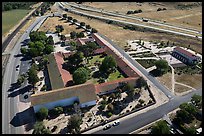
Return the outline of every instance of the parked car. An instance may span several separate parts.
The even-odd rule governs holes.
[[[107,124],[103,129],[104,130],[110,129],[111,128],[111,124]]]
[[[114,121],[112,125],[115,126],[119,125],[121,123],[119,122],[121,121],[118,120]]]

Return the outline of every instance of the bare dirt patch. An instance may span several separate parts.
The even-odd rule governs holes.
[[[60,25],[62,25],[64,27],[64,31],[60,34],[66,35],[67,34],[71,34],[69,33],[73,31],[77,32],[80,32],[84,30],[82,29],[75,29],[78,27],[75,25],[73,25],[69,23],[65,20],[61,20],[60,18],[56,17],[48,17],[47,19],[42,25],[39,29],[39,31],[43,31],[46,32],[48,31],[55,32],[56,30],[55,26]]]
[[[188,85],[194,88],[198,89],[202,87],[202,74],[196,74],[192,75],[188,74],[183,74],[179,75],[175,74],[175,81],[178,82]]]
[[[191,90],[191,88],[183,86],[184,85],[175,84],[175,89],[174,90],[176,94],[182,93],[187,91]]]
[[[160,77],[157,77],[157,81],[158,80],[170,90],[172,89],[172,81],[171,83],[172,77],[171,78],[172,74],[168,72],[168,73],[165,74]]]

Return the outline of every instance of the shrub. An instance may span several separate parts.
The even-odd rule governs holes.
[[[46,89],[46,85],[43,85],[43,86],[40,91],[45,91]]]
[[[110,113],[109,111],[107,115],[109,116],[107,117],[109,117],[113,116],[112,115],[111,111]]]

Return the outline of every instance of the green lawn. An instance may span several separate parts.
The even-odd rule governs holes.
[[[101,64],[102,62],[104,58],[105,57],[100,58],[101,55],[95,55],[97,56],[92,56],[92,59],[89,59],[89,64],[87,65],[94,66],[96,65],[94,63],[97,61],[99,61]]]
[[[108,78],[108,81],[112,81],[117,79],[124,78],[124,77],[117,69],[116,72],[110,74]]]
[[[22,19],[24,18],[22,17],[24,17],[32,10],[26,10],[16,9],[18,10],[14,10],[2,12],[2,35],[7,34],[5,33],[9,32],[9,30],[13,27]]]

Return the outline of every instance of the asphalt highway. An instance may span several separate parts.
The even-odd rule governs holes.
[[[18,95],[21,88],[17,88],[13,85],[11,85],[16,83],[17,81],[18,75],[27,72],[30,66],[29,60],[22,60],[22,56],[18,56],[20,53],[20,49],[23,45],[26,39],[30,40],[29,39],[29,34],[32,30],[36,30],[39,25],[39,23],[43,23],[43,20],[48,16],[44,16],[40,17],[37,17],[35,21],[19,39],[13,49],[10,53],[10,57],[7,65],[5,69],[5,73],[3,78],[2,91],[2,133],[5,134],[22,134],[24,129],[20,126],[14,125],[16,124],[20,124],[20,120],[14,116],[19,112],[18,105],[19,99],[19,95]],[[20,65],[19,70],[15,70],[17,65]],[[10,87],[12,86],[13,88]]]

